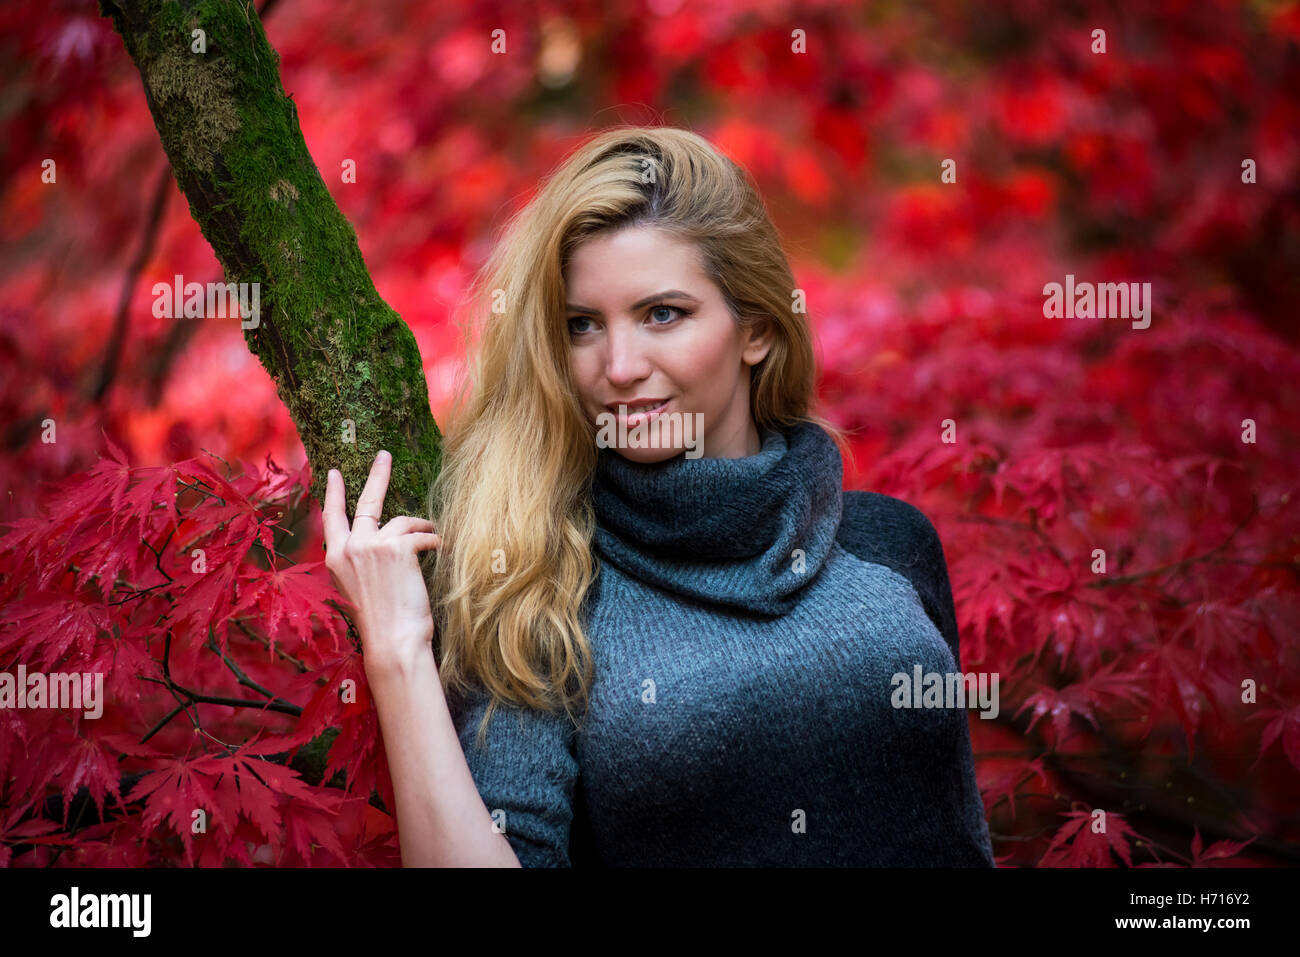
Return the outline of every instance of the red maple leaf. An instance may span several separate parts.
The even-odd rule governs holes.
[[[1063,813],[1067,820],[1057,832],[1037,866],[1044,867],[1115,867],[1112,852],[1126,865],[1132,866],[1129,838],[1146,840],[1131,828],[1119,812],[1107,812],[1104,819],[1095,818],[1092,811],[1076,810]],[[1094,820],[1099,824],[1104,820],[1104,830],[1095,829]]]

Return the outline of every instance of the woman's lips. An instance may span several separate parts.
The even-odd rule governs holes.
[[[635,412],[631,412],[625,416],[619,415],[618,411],[614,412],[628,427],[634,427],[644,421],[647,421],[663,413],[669,405],[672,400],[665,400],[661,405],[644,411]]]

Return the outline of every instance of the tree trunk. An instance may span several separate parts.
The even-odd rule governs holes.
[[[292,100],[285,94],[278,71],[279,56],[271,49],[252,3],[188,0],[100,0],[101,14],[111,17],[141,75],[146,98],[176,179],[201,230],[225,270],[226,283],[259,283],[260,316],[243,331],[247,344],[273,378],[301,438],[312,473],[312,494],[322,502],[327,469],[340,469],[348,491],[350,516],[377,451],[383,447],[393,454],[392,476],[380,523],[397,514],[424,516],[426,490],[441,464],[441,434],[432,416],[420,355],[410,328],[377,294],[351,227],[332,199],[306,147]]]
[[[279,56],[271,49],[252,3],[215,0],[100,0],[100,13],[111,18],[141,76],[146,98],[174,175],[201,230],[224,269],[226,283],[258,283],[260,308],[256,323],[241,323],[248,347],[269,372],[301,438],[312,473],[311,495],[323,502],[325,476],[331,467],[344,474],[350,516],[379,448],[393,453],[392,474],[380,522],[399,514],[425,516],[425,493],[441,465],[442,438],[431,412],[421,358],[411,329],[378,295],[361,254],[353,228],[338,209],[306,147],[293,101],[286,96],[278,71]],[[329,745],[338,732],[331,727],[301,749],[293,764],[313,783],[319,783]],[[84,787],[74,800],[88,801]]]

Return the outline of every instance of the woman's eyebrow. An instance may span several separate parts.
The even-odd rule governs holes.
[[[641,299],[631,305],[630,309],[635,310],[662,299],[684,299],[698,303],[702,301],[683,290],[672,289],[656,293]],[[599,310],[589,307],[570,303],[566,305],[567,311],[601,315]]]

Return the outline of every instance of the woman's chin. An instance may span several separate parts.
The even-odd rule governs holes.
[[[681,455],[685,451],[681,448],[666,447],[660,448],[647,448],[619,447],[615,446],[610,449],[630,461],[642,464],[652,464],[667,461]]]

